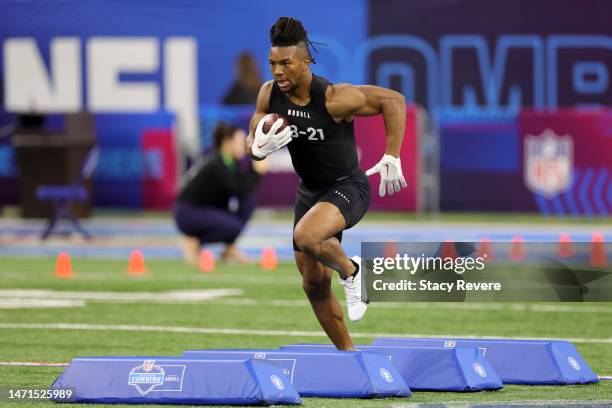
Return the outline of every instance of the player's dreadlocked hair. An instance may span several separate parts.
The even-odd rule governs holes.
[[[310,46],[316,53],[317,51],[312,42],[308,39],[308,35],[301,22],[302,21],[289,17],[280,17],[270,29],[270,39],[272,46],[291,46],[293,45],[305,47],[311,61],[315,64],[315,61],[310,52]]]

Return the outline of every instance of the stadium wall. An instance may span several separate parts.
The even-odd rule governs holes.
[[[175,176],[179,163],[159,158],[175,151],[193,155],[205,147],[206,131],[212,124],[201,120],[203,107],[217,104],[232,81],[234,60],[241,51],[250,50],[260,63],[265,79],[271,77],[267,71],[268,28],[279,15],[292,15],[302,18],[314,41],[327,44],[319,47],[314,71],[334,81],[378,84],[404,92],[408,102],[424,106],[434,118],[443,117],[450,109],[466,120],[463,136],[449,136],[448,126],[441,135],[441,206],[443,210],[539,211],[545,214],[608,215],[612,208],[610,163],[600,164],[599,156],[582,156],[579,149],[589,149],[609,158],[609,114],[604,110],[612,104],[610,79],[612,40],[608,19],[612,6],[604,0],[591,1],[567,0],[558,1],[552,14],[548,2],[519,1],[508,3],[483,0],[432,2],[425,0],[340,1],[315,4],[311,1],[239,3],[240,13],[235,2],[186,0],[179,2],[157,0],[146,2],[101,1],[0,1],[3,12],[0,21],[2,96],[0,119],[4,125],[17,112],[61,113],[86,109],[96,114],[102,130],[112,114],[157,116],[160,111],[175,115],[176,120],[159,129],[154,120],[143,128],[155,128],[175,140],[171,144],[142,143],[142,128],[137,123],[120,137],[99,130],[103,162],[131,168],[131,173],[103,171],[96,179],[95,206],[162,208],[168,205],[167,197],[159,201],[144,193],[147,174],[166,181]],[[601,132],[593,136],[572,128],[576,160],[567,187],[556,195],[575,190],[569,201],[527,187],[522,154],[524,149],[523,109],[550,110],[560,107],[576,109],[558,114],[586,120],[594,109],[600,125]],[[9,139],[0,140],[0,203],[15,203],[17,171]],[[113,183],[139,184],[133,197],[116,198],[105,192],[113,176]],[[473,111],[484,111],[506,118],[486,124],[494,139],[474,123]],[[556,135],[566,131],[564,127],[555,128],[560,116],[544,114]],[[476,178],[489,188],[473,195],[470,186]],[[487,179],[507,181],[505,192],[496,191]],[[291,205],[284,194],[272,205]],[[457,149],[473,159],[457,162]],[[164,191],[172,190],[172,183],[164,181]],[[147,163],[162,163],[149,172]]]

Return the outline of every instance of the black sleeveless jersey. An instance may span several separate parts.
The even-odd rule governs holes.
[[[280,114],[287,118],[293,131],[293,138],[287,146],[290,153],[293,165],[303,184],[310,189],[323,188],[345,179],[359,171],[355,141],[353,121],[345,123],[337,123],[327,111],[325,103],[325,92],[330,83],[326,79],[313,74],[310,92],[310,102],[304,106],[294,104],[280,89],[274,81],[272,88],[269,105],[269,112]]]

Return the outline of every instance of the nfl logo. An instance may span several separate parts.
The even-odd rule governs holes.
[[[155,365],[155,360],[145,360],[142,366],[144,371],[147,372],[151,372]]]
[[[528,189],[535,193],[541,194],[548,198],[550,198],[568,189],[572,180],[573,172],[573,141],[570,135],[562,136],[558,136],[550,129],[546,129],[541,135],[537,136],[529,134],[525,137],[524,172],[524,177],[525,183]]]

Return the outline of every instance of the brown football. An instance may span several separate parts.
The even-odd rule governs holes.
[[[283,121],[282,125],[277,129],[276,133],[278,133],[284,129],[285,127],[289,125],[289,123],[287,119],[283,116],[279,114],[275,113],[270,113],[263,117],[262,120],[264,120],[263,128],[262,129],[264,133],[268,133],[270,130],[272,126],[278,119],[282,119]]]

